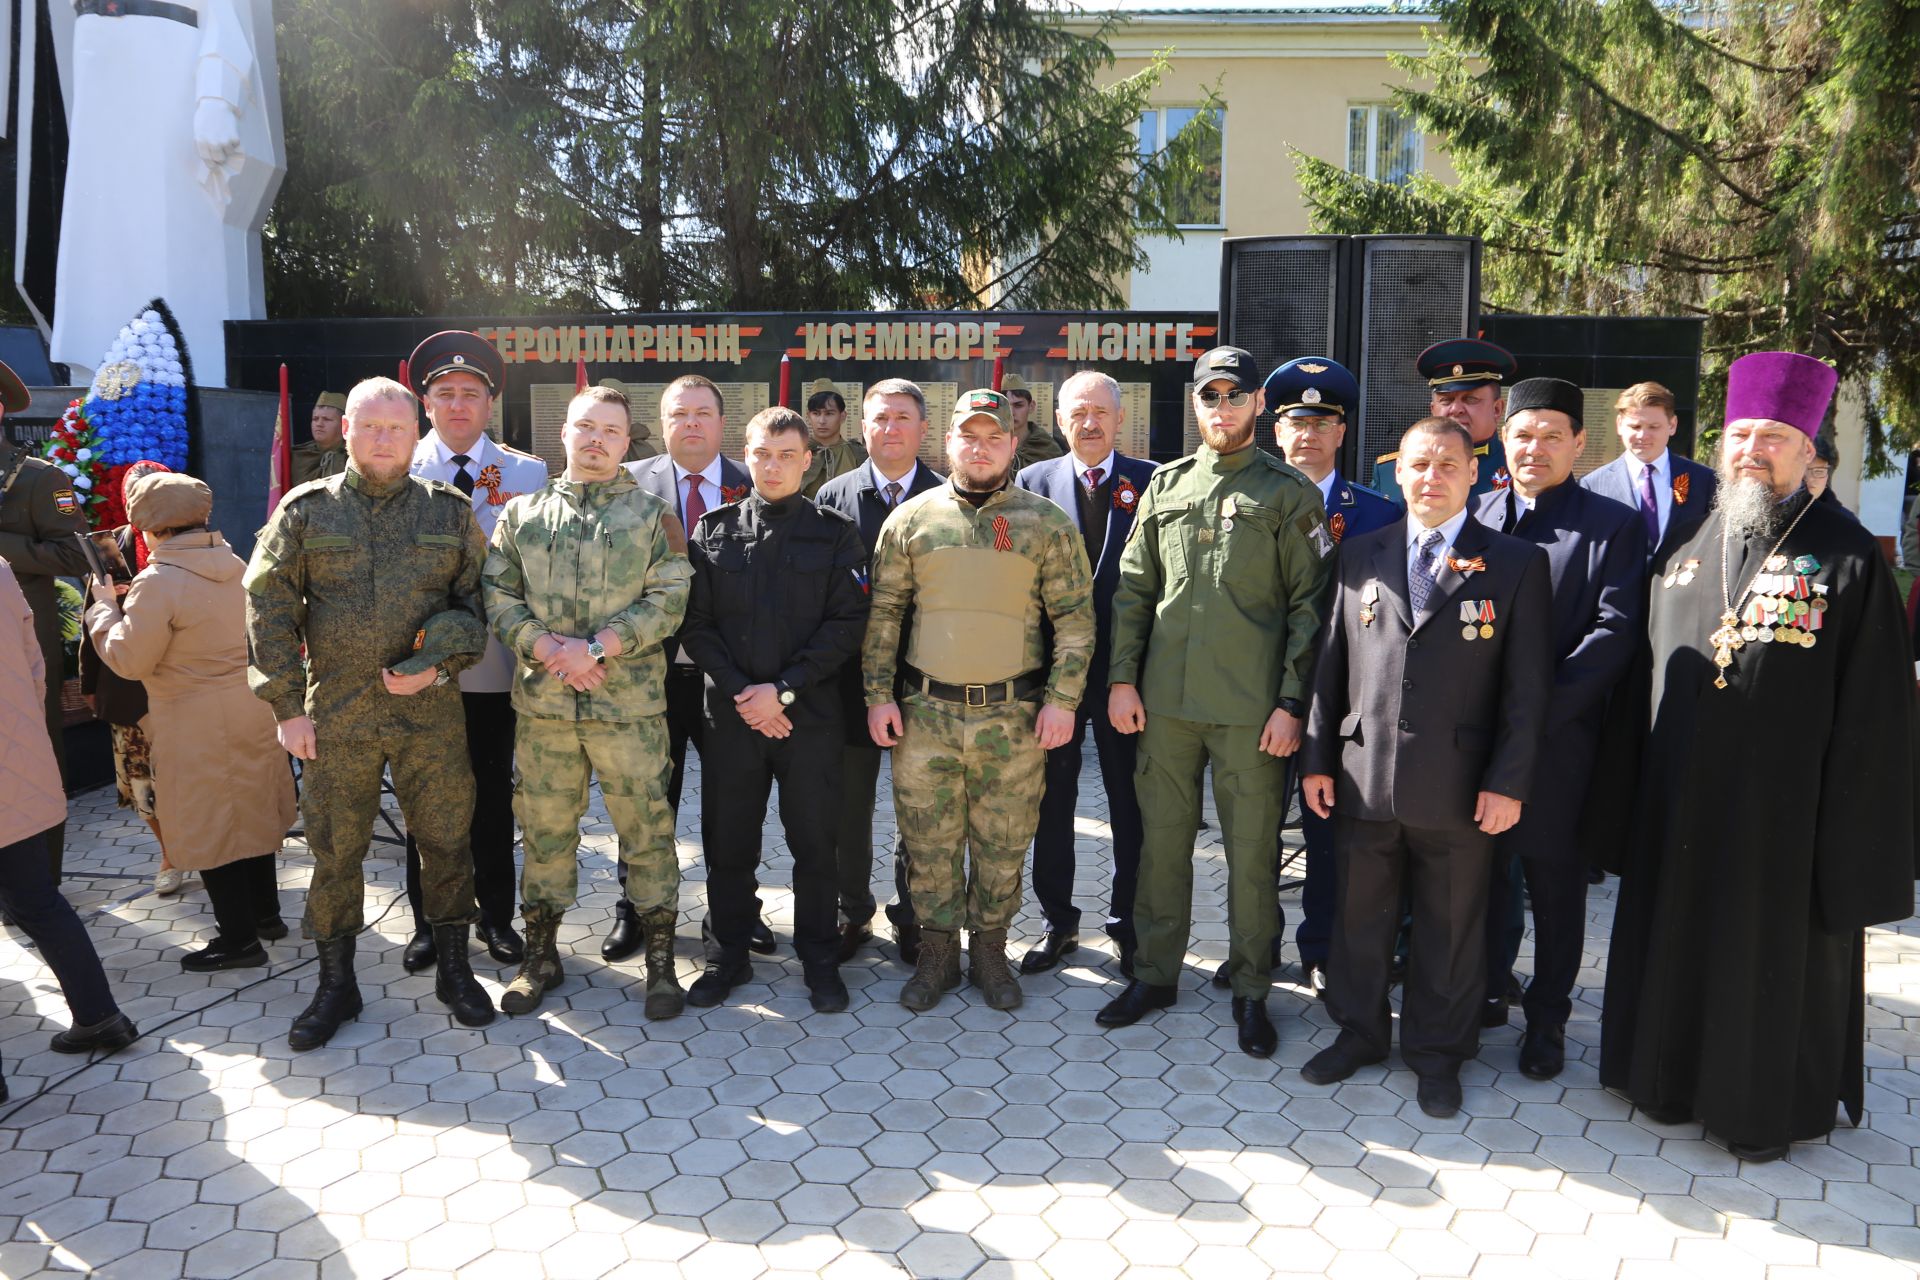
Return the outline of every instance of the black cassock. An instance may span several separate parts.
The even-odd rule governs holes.
[[[1850,516],[1817,504],[1784,543],[1790,597],[1805,565],[1807,599],[1828,601],[1814,645],[1749,642],[1734,654],[1725,689],[1716,688],[1711,636],[1723,611],[1719,513],[1667,561],[1651,588],[1652,711],[1610,947],[1603,1025],[1601,1080],[1647,1108],[1685,1112],[1726,1140],[1766,1147],[1828,1134],[1843,1103],[1857,1125],[1863,1094],[1864,929],[1913,915],[1920,784],[1920,716],[1916,711],[1913,647],[1896,585],[1877,542]],[[1772,546],[1772,538],[1729,547],[1728,577],[1735,602]],[[1806,504],[1803,496],[1790,500],[1789,517]]]

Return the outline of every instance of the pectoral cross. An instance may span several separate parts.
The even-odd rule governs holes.
[[[1732,664],[1734,651],[1742,647],[1744,643],[1737,627],[1737,616],[1731,609],[1721,615],[1721,626],[1708,637],[1710,643],[1717,647],[1713,659],[1714,664],[1719,670],[1713,687],[1724,689],[1729,686],[1724,673]]]

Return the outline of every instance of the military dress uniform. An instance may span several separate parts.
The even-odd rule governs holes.
[[[1136,785],[1145,830],[1133,920],[1139,937],[1134,977],[1168,997],[1176,985],[1191,925],[1193,841],[1200,824],[1203,769],[1211,762],[1227,860],[1231,985],[1236,997],[1265,1002],[1275,928],[1274,874],[1277,839],[1285,804],[1286,762],[1259,749],[1263,726],[1283,704],[1303,715],[1334,548],[1318,489],[1290,465],[1251,445],[1224,456],[1206,446],[1157,470],[1144,491],[1113,604],[1112,684],[1137,685],[1146,713]],[[1260,386],[1244,351],[1245,372],[1196,368],[1195,385],[1236,376],[1245,389]]]
[[[64,642],[54,583],[55,576],[84,576],[89,565],[74,535],[88,532],[82,501],[68,476],[57,467],[31,455],[25,447],[0,441],[0,558],[9,564],[34,615],[35,634],[45,662],[45,721],[57,761],[64,775],[64,720],[61,705]],[[4,364],[0,364],[0,406],[10,413],[24,410],[31,401],[22,383]],[[48,830],[47,839],[53,879],[61,877],[64,822]]]
[[[537,493],[516,498],[503,509],[485,565],[484,591],[491,628],[517,661],[512,693],[517,718],[514,804],[524,841],[522,892],[529,932],[529,958],[540,948],[533,935],[536,922],[552,927],[577,898],[579,823],[588,806],[590,781],[597,775],[627,870],[624,892],[648,938],[648,1016],[665,1017],[680,1011],[680,993],[673,974],[672,937],[678,902],[679,873],[667,787],[669,765],[663,644],[682,623],[692,574],[678,517],[623,470],[610,481],[583,482],[559,478]],[[577,692],[547,672],[533,657],[534,646],[545,636],[593,637],[605,628],[619,635],[620,653],[606,658],[607,679],[592,692]]]
[[[406,824],[422,850],[424,900],[439,950],[438,995],[467,1026],[490,1022],[495,1011],[466,966],[466,932],[475,915],[468,828],[475,797],[458,688],[451,678],[472,663],[485,645],[479,588],[485,545],[464,495],[451,486],[406,475],[378,482],[350,465],[345,473],[292,490],[260,534],[247,570],[250,685],[282,721],[308,715],[315,724],[316,755],[303,766],[302,813],[316,868],[307,898],[304,932],[322,946],[322,995],[338,998],[324,1023],[293,1037],[297,1048],[322,1043],[360,1004],[352,983],[352,942],[364,924],[363,864],[380,804],[382,773],[389,768]],[[408,697],[387,692],[381,674],[420,647],[429,620],[451,611],[471,618],[471,645],[440,662],[441,680]]]
[[[1452,339],[1432,344],[1416,357],[1416,368],[1434,394],[1467,390],[1489,384],[1500,385],[1513,377],[1518,365],[1512,354],[1495,344],[1476,339]],[[1473,454],[1478,463],[1478,472],[1469,496],[1473,499],[1493,490],[1508,488],[1510,481],[1503,444],[1498,429],[1488,441],[1474,445]],[[1397,450],[1377,456],[1372,487],[1402,509],[1406,503],[1396,476]]]
[[[1083,695],[1096,639],[1091,574],[1078,529],[1054,503],[1008,484],[976,505],[951,482],[902,503],[882,528],[874,559],[872,605],[861,661],[868,708],[895,702],[895,674],[904,676],[903,733],[893,751],[893,782],[901,854],[921,935],[920,968],[901,996],[909,1008],[929,1008],[960,980],[955,937],[962,926],[971,930],[975,978],[993,996],[990,979],[1002,978],[1010,993],[993,999],[1003,1009],[1019,1003],[1018,986],[1004,975],[1005,934],[1020,906],[1021,875],[1044,787],[1045,755],[1035,736],[1038,699],[1072,714]],[[960,398],[955,424],[984,413],[1006,423],[1003,395],[976,391]],[[902,622],[910,605],[914,613],[901,669]],[[1001,963],[984,976],[980,957],[996,950]],[[1047,651],[1042,618],[1052,622],[1053,647]]]

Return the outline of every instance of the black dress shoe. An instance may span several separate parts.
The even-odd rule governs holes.
[[[1337,1039],[1334,1044],[1316,1054],[1301,1069],[1301,1075],[1308,1083],[1322,1086],[1337,1083],[1348,1078],[1361,1068],[1382,1061],[1382,1057],[1358,1055]]]
[[[756,918],[750,937],[749,944],[750,950],[760,955],[773,955],[777,949],[777,942],[773,932],[763,919]]]
[[[1119,944],[1118,969],[1123,976],[1131,980],[1135,977],[1135,960],[1137,953],[1137,944],[1124,941]]]
[[[278,914],[263,917],[256,921],[256,934],[261,941],[279,941],[289,937],[289,928]]]
[[[269,963],[268,955],[257,939],[237,948],[218,939],[204,947],[181,956],[181,966],[185,971],[203,973],[245,968],[262,967]]]
[[[860,948],[873,937],[868,921],[848,921],[841,924],[838,931],[836,946],[836,964],[848,964],[857,954]]]
[[[1327,972],[1324,964],[1311,961],[1302,961],[1303,984],[1310,990],[1317,1001],[1325,1002],[1327,987]]]
[[[1226,988],[1231,985],[1230,968],[1230,961],[1223,961],[1213,974],[1211,982],[1215,987]],[[1270,964],[1270,973],[1280,967],[1282,963],[1281,955],[1283,944],[1283,938],[1276,934],[1271,947]]]
[[[637,953],[644,944],[644,934],[636,911],[630,899],[623,898],[615,907],[613,923],[602,943],[601,952],[603,958],[611,962],[622,961]]]
[[[899,958],[904,965],[917,966],[920,953],[921,930],[916,920],[910,919],[903,921],[896,919],[894,923],[894,934]]]
[[[1518,1007],[1523,1003],[1524,995],[1524,987],[1518,974],[1509,972],[1505,998],[1508,1005]]]
[[[1601,868],[1591,867],[1588,873],[1588,881],[1591,886],[1603,885],[1607,877],[1607,872]]]
[[[437,956],[432,931],[424,928],[415,932],[403,950],[402,959],[403,966],[407,972],[418,972],[435,965],[437,961]]]
[[[1509,1006],[1503,998],[1483,999],[1480,1020],[1481,1029],[1489,1029],[1507,1026],[1509,1022]]]
[[[134,1042],[139,1036],[137,1029],[124,1013],[116,1011],[113,1015],[89,1026],[74,1026],[66,1031],[57,1033],[51,1038],[50,1047],[53,1051],[68,1054],[82,1054],[95,1051],[114,1052]]]
[[[835,971],[807,976],[810,1004],[816,1012],[833,1013],[846,1011],[849,1004],[849,992],[844,982]]]
[[[721,1004],[735,987],[751,979],[751,962],[744,959],[730,962],[723,959],[709,961],[702,975],[691,984],[686,996],[686,1005],[699,1008],[709,1008]]]
[[[1021,973],[1035,974],[1047,971],[1058,965],[1063,957],[1077,950],[1078,946],[1077,933],[1071,930],[1060,930],[1050,929],[1043,934],[1039,943],[1025,954],[1020,963]]]
[[[1096,1023],[1102,1027],[1115,1028],[1132,1025],[1150,1011],[1172,1007],[1177,999],[1178,989],[1174,986],[1155,986],[1136,979],[1130,982],[1120,995],[1106,1005],[1096,1016]]]
[[[1729,1146],[1729,1152],[1737,1158],[1750,1163],[1767,1163],[1785,1157],[1789,1151],[1789,1144],[1783,1144],[1764,1146],[1733,1142]]]
[[[1235,996],[1232,1001],[1232,1012],[1238,1031],[1238,1042],[1241,1050],[1251,1056],[1262,1058],[1270,1057],[1277,1047],[1277,1033],[1270,1019],[1264,999],[1259,999]]]
[[[495,923],[483,918],[476,928],[476,934],[485,946],[491,958],[501,964],[521,964],[525,958],[525,945],[520,935],[507,923]]]
[[[1555,1078],[1565,1067],[1565,1043],[1564,1026],[1560,1024],[1536,1024],[1530,1022],[1526,1028],[1521,1045],[1518,1063],[1520,1071],[1529,1078],[1539,1080]]]
[[[1451,1118],[1458,1113],[1462,1100],[1462,1090],[1456,1077],[1419,1076],[1417,1091],[1417,1101],[1422,1112],[1432,1118],[1441,1119]]]
[[[1692,1120],[1691,1110],[1685,1107],[1664,1107],[1636,1106],[1637,1112],[1657,1124],[1671,1126],[1685,1124]]]

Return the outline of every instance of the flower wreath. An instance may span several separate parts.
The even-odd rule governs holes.
[[[80,400],[71,402],[55,427],[43,451],[43,456],[66,475],[79,500],[80,508],[91,524],[99,525],[95,515],[108,503],[111,477],[99,434]]]

